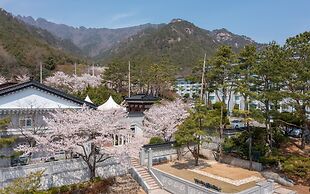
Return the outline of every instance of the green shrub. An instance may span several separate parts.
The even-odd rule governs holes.
[[[265,156],[260,158],[259,163],[260,161],[263,165],[270,166],[277,166],[279,161],[280,162],[282,163],[285,159],[285,157],[284,156],[280,156],[277,154],[273,152],[271,155],[265,157]]]
[[[94,182],[98,182],[102,181],[101,177],[95,177],[93,181]]]
[[[59,188],[60,192],[66,192],[70,190],[70,187],[68,185],[64,185]]]
[[[226,137],[222,145],[223,147],[223,149],[225,153],[229,153],[236,147],[235,142],[233,138],[230,138]]]
[[[49,194],[58,194],[59,192],[59,188],[55,187],[50,188],[47,192]]]
[[[165,141],[160,137],[152,137],[149,142],[149,144],[158,144],[165,143]]]
[[[310,158],[308,157],[294,156],[290,156],[288,159],[284,160],[283,165],[283,172],[291,176],[296,176],[303,179],[310,181]]]

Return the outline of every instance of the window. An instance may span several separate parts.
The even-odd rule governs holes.
[[[239,101],[240,100],[240,96],[235,96],[235,101]]]
[[[22,117],[24,118],[20,118],[19,121],[19,126],[22,128],[31,128],[32,126],[32,118],[28,117]]]
[[[124,145],[125,141],[125,140],[124,136],[120,135],[118,135],[114,134],[113,137],[113,145],[115,146],[119,146]]]
[[[211,101],[215,100],[215,96],[209,96],[209,100]]]

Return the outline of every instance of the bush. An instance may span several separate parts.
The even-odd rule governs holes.
[[[233,151],[233,150],[236,146],[234,141],[233,138],[229,138],[227,136],[224,141],[222,147],[223,145],[223,148],[224,152],[229,153]]]
[[[280,156],[277,154],[273,152],[271,155],[265,157],[261,157],[259,161],[260,162],[264,165],[272,167],[273,165],[274,167],[278,165],[278,162],[282,162],[281,163],[285,160],[285,157],[281,156]]]
[[[310,181],[310,158],[308,157],[294,156],[290,156],[290,157],[283,161],[283,172],[290,176],[297,177],[303,179],[307,182],[308,181]]]
[[[39,189],[41,185],[41,179],[43,176],[44,171],[36,171],[38,172],[33,172],[29,174],[25,177],[20,177],[16,179],[10,183],[4,188],[0,189],[0,194],[15,193],[19,193],[23,194],[24,193],[31,194],[36,193]]]
[[[59,192],[59,188],[55,187],[53,187],[49,189],[46,193],[51,194],[58,194]]]
[[[152,137],[149,142],[149,144],[158,144],[165,143],[165,141],[160,137]]]

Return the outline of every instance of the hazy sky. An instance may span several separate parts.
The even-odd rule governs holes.
[[[56,23],[62,23],[73,26],[117,28],[147,23],[167,23],[174,18],[181,18],[189,21],[202,28],[210,30],[221,28],[226,28],[234,33],[246,35],[257,41],[266,43],[274,40],[282,44],[287,37],[295,35],[302,32],[310,30],[310,0],[212,0],[113,0],[20,0],[0,0],[0,7],[16,15],[31,16],[35,18],[41,17]]]

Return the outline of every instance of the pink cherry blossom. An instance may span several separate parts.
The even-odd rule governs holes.
[[[6,83],[7,81],[5,77],[1,76],[0,77],[0,85]]]
[[[52,153],[61,150],[72,153],[78,154],[88,166],[91,173],[91,178],[94,178],[95,174],[96,163],[101,162],[112,157],[119,159],[122,164],[129,164],[129,156],[134,157],[138,157],[138,152],[143,143],[136,137],[130,127],[130,123],[127,117],[127,113],[120,109],[115,109],[107,111],[103,111],[93,110],[85,107],[79,110],[57,110],[44,119],[47,124],[47,129],[45,133],[36,134],[32,134],[32,137],[36,143],[35,147],[30,147],[26,145],[19,146],[16,150],[21,150],[27,152],[32,152],[41,151]],[[113,146],[114,136],[117,135],[124,138],[124,146]]]
[[[19,75],[16,77],[16,81],[19,83],[26,82],[30,80],[30,77],[26,74],[22,74],[24,75]]]
[[[185,103],[180,99],[171,102],[165,101],[164,101],[159,104],[156,104],[152,106],[149,110],[145,112],[145,117],[143,123],[145,127],[145,131],[148,136],[151,137],[158,136],[162,137],[165,141],[170,141],[173,135],[176,131],[177,130],[177,126],[181,124],[189,115],[189,105]]]
[[[88,74],[82,74],[81,76],[64,74],[66,73],[63,72],[55,72],[53,76],[49,77],[48,76],[44,82],[44,84],[72,93],[73,93],[84,90],[87,86],[93,87],[97,87],[101,85],[102,79],[100,75],[95,76]]]

